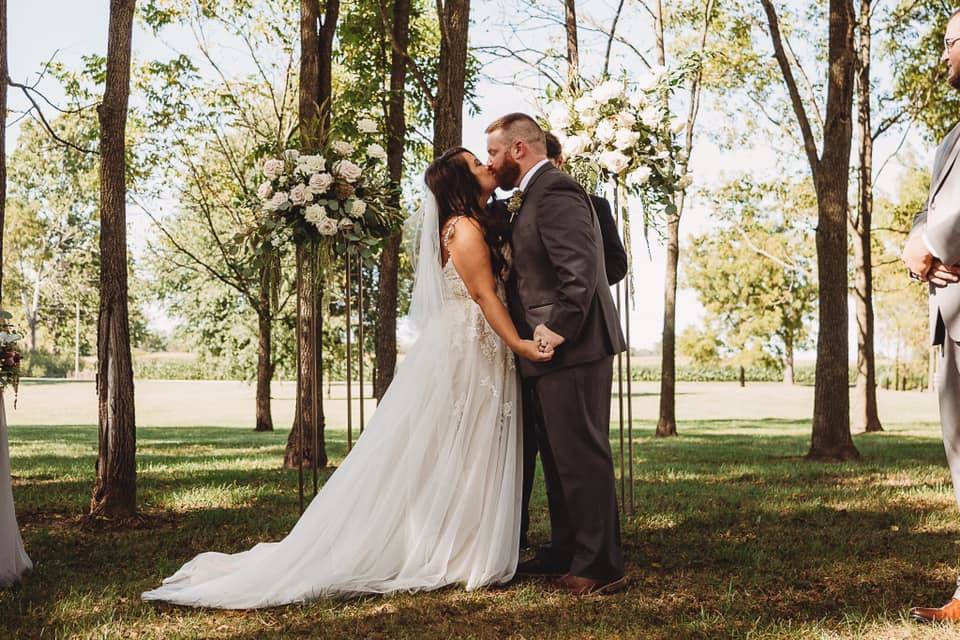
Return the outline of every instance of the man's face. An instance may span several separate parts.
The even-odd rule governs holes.
[[[955,16],[948,23],[945,35],[945,44],[943,53],[941,57],[941,61],[946,63],[947,67],[947,81],[954,89],[960,89],[960,16]]]
[[[507,190],[514,189],[518,185],[520,178],[520,168],[516,160],[513,156],[512,145],[507,144],[502,130],[497,130],[487,134],[488,158],[487,165],[496,178],[498,187]]]

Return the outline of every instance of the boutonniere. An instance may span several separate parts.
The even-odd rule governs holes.
[[[511,220],[519,211],[522,206],[523,200],[523,193],[520,189],[516,189],[507,202],[507,208],[511,215]]]

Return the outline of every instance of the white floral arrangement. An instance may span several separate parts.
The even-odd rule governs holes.
[[[12,315],[4,310],[0,310],[0,393],[8,386],[13,388],[15,395],[14,406],[16,406],[16,396],[19,384],[21,361],[21,354],[19,342],[22,338],[22,334],[16,330],[12,322]]]
[[[261,163],[259,171],[262,180],[256,192],[264,214],[260,224],[264,242],[274,248],[293,242],[332,240],[339,246],[355,243],[372,247],[402,224],[402,214],[389,206],[391,187],[386,168],[386,151],[380,144],[369,142],[361,147],[343,140],[334,140],[319,154],[304,154],[295,149],[287,149],[277,156],[267,158]],[[377,123],[364,118],[358,122],[359,132],[367,135],[377,132]]]
[[[606,79],[593,84],[586,82],[575,92],[548,93],[547,111],[544,118],[547,126],[560,140],[566,161],[572,173],[586,183],[596,184],[597,180],[612,181],[647,204],[657,205],[668,213],[675,211],[674,194],[689,187],[693,181],[692,174],[686,173],[687,155],[678,139],[686,124],[682,118],[673,117],[669,109],[669,95],[689,71],[690,64],[686,63],[673,72],[658,66],[631,88],[626,79]]]

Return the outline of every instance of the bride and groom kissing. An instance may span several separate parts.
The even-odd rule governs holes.
[[[266,607],[332,596],[433,590],[458,583],[469,590],[509,582],[517,575],[550,577],[549,588],[578,595],[619,591],[625,584],[609,431],[613,356],[626,348],[608,282],[604,242],[610,243],[609,210],[599,213],[582,187],[548,160],[546,135],[533,118],[517,112],[498,119],[487,128],[487,163],[462,147],[449,150],[427,167],[422,211],[413,219],[415,271],[410,317],[419,334],[358,442],[284,539],[235,554],[203,552],[142,598],[191,606],[239,609]],[[532,559],[518,564],[534,458],[539,449],[544,472],[551,525],[550,541]],[[519,189],[507,204],[492,199],[496,188]]]

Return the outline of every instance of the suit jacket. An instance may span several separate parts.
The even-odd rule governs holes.
[[[605,271],[609,285],[614,285],[621,281],[627,273],[628,268],[626,251],[620,237],[610,204],[606,199],[595,195],[589,195],[590,199],[596,212],[603,242]]]
[[[626,275],[628,268],[626,251],[620,237],[610,204],[606,199],[593,195],[589,195],[597,216],[603,242],[605,271],[609,285],[613,286],[622,280]],[[507,200],[493,200],[488,206],[494,214],[509,217],[509,212],[507,208]]]
[[[945,264],[952,265],[960,262],[960,167],[956,166],[960,150],[960,125],[956,125],[946,137],[936,150],[928,199],[925,208],[914,220],[911,235],[924,232],[934,255]],[[955,284],[944,287],[929,286],[929,312],[930,334],[932,344],[940,344],[943,340],[941,320],[954,340],[960,339],[960,285]]]
[[[542,323],[566,339],[549,363],[535,363],[519,358],[521,374],[525,377],[535,377],[559,369],[595,361],[625,351],[625,343],[604,267],[604,247],[598,219],[588,196],[575,180],[547,163],[536,171],[528,183],[521,208],[512,222],[511,237],[513,268],[507,284],[508,308],[522,338],[531,338],[534,327]]]

